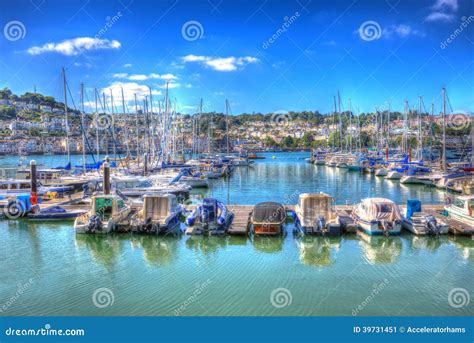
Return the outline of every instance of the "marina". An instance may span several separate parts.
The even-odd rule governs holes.
[[[74,220],[44,220],[27,217],[0,220],[0,255],[6,262],[2,267],[8,282],[29,275],[43,287],[36,287],[9,310],[13,314],[60,315],[174,315],[173,310],[197,288],[203,293],[196,306],[191,306],[179,315],[352,315],[360,294],[385,278],[390,282],[381,297],[385,307],[370,305],[364,310],[366,315],[380,315],[400,311],[408,315],[449,314],[471,314],[470,308],[456,310],[443,303],[442,294],[458,283],[473,277],[472,227],[449,216],[445,211],[445,190],[423,185],[405,185],[364,173],[353,173],[347,169],[307,163],[303,157],[309,153],[260,153],[265,159],[256,160],[253,166],[239,166],[227,177],[209,180],[209,188],[195,188],[190,191],[189,198],[178,203],[174,195],[166,196],[151,192],[144,199],[123,197],[130,210],[126,225],[122,229],[103,223],[104,234],[81,233],[74,229]],[[390,194],[401,216],[405,218],[408,199],[420,199],[423,213],[433,216],[437,222],[447,224],[450,231],[416,235],[402,227],[398,235],[370,235],[359,228],[351,213],[362,198],[375,198],[382,191]],[[232,214],[231,224],[223,231],[213,231],[190,232],[186,222],[200,205],[206,205],[205,218],[212,218],[209,211],[218,208],[215,219],[222,218],[222,224]],[[93,196],[78,192],[45,200],[39,204],[42,209],[60,207],[68,211],[90,212]],[[256,203],[279,200],[285,215],[280,217],[280,205],[266,205],[265,209],[255,221],[268,218],[283,225],[276,235],[256,235],[252,223]],[[93,306],[82,306],[85,297],[90,297],[90,288],[99,283],[113,290],[116,304],[102,311]],[[258,298],[280,285],[290,290],[295,306],[279,309],[263,304],[264,300]],[[423,295],[407,294],[400,303],[394,295],[409,283],[416,283],[421,277],[424,285]],[[18,263],[15,274],[9,272],[14,250],[20,246],[33,253]],[[301,281],[325,285],[312,290],[310,298]],[[57,163],[57,157],[34,157],[42,163]],[[216,288],[225,288],[225,296],[221,291],[216,299]],[[349,290],[342,285],[357,280]],[[262,220],[263,233],[271,229]],[[207,198],[221,199],[221,206],[215,203]],[[260,290],[251,292],[247,282]],[[160,290],[160,297],[152,290],[157,286]],[[139,286],[141,293],[129,292]],[[318,194],[315,190],[323,191],[331,196]],[[2,292],[13,292],[9,285]],[[347,192],[348,186],[359,193]],[[121,196],[114,195],[118,206]],[[337,289],[335,293],[328,293],[328,289]],[[70,292],[62,293],[65,286]],[[273,206],[279,211],[268,210]]]

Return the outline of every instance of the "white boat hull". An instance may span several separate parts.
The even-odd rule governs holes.
[[[395,171],[390,171],[385,178],[389,180],[400,180],[402,178],[403,174],[399,172]]]

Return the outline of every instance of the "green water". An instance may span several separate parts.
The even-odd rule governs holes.
[[[185,316],[202,315],[344,315],[474,315],[473,306],[462,299],[473,294],[474,268],[474,241],[469,238],[447,236],[436,238],[405,234],[400,237],[373,237],[352,234],[337,238],[293,238],[292,224],[287,224],[285,238],[257,238],[253,240],[242,237],[159,237],[122,235],[98,236],[76,236],[71,223],[29,223],[25,221],[0,221],[0,315],[181,315]],[[442,201],[442,192],[426,187],[406,187],[367,175],[308,165],[299,159],[300,154],[278,154],[276,160],[261,160],[252,168],[239,170],[228,180],[216,180],[209,191],[193,191],[195,196],[214,195],[229,203],[253,203],[263,200],[277,200],[290,203],[297,202],[293,194],[322,190],[335,195],[338,203],[354,202],[367,195],[387,196],[399,202],[415,196],[430,204]],[[464,289],[459,297],[448,296],[456,288]]]

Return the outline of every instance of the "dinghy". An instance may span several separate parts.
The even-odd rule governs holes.
[[[187,228],[185,233],[188,235],[222,235],[226,234],[234,218],[234,213],[228,210],[226,206],[221,202],[213,198],[204,198],[202,204],[198,206],[187,216],[186,221]]]

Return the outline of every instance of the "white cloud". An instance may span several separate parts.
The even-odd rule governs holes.
[[[45,53],[52,52],[58,53],[69,56],[77,55],[86,51],[96,50],[103,49],[117,49],[121,47],[121,43],[119,41],[115,40],[102,39],[89,37],[79,37],[77,38],[70,39],[57,43],[52,43],[54,42],[47,43],[41,46],[34,46],[28,49],[27,52],[32,55],[37,55]]]
[[[127,79],[131,81],[142,81],[151,79],[170,80],[176,80],[178,77],[172,74],[158,74],[154,73],[146,74],[135,74],[121,73],[117,73],[112,76],[115,78],[123,79]]]
[[[132,67],[132,64],[128,63],[123,65],[124,68],[128,68]]]
[[[457,0],[436,0],[434,4],[431,7],[431,12],[426,18],[425,16],[425,21],[432,22],[452,22],[455,18],[455,14],[459,7]]]
[[[425,21],[432,22],[450,22],[454,20],[455,18],[456,17],[452,14],[439,12],[434,12],[430,14],[425,18]]]
[[[201,56],[189,54],[181,58],[182,62],[187,63],[200,63],[207,67],[208,67],[217,71],[224,71],[224,72],[237,70],[239,68],[251,63],[255,63],[259,61],[257,58],[249,56],[243,57],[236,57],[232,56],[228,57],[217,57]]]
[[[102,89],[101,92],[104,92],[107,98],[110,97],[111,89],[116,100],[114,101],[121,101],[121,91],[123,88],[124,98],[125,102],[130,103],[134,102],[135,93],[137,96],[137,101],[141,104],[145,96],[149,97],[150,91],[148,86],[139,84],[134,82],[125,82],[127,83],[119,82],[115,82],[110,85]],[[161,95],[163,93],[161,91],[152,89],[152,95],[155,96]],[[113,105],[118,106],[120,102],[117,102]]]
[[[436,0],[435,4],[432,7],[432,9],[436,11],[439,10],[444,11],[446,10],[456,12],[458,9],[458,1],[456,0]]]
[[[127,78],[128,74],[126,73],[117,73],[112,75],[114,76],[112,77],[117,78]]]
[[[385,38],[389,38],[393,36],[398,36],[404,38],[410,36],[417,36],[422,37],[426,35],[424,33],[412,28],[411,26],[403,24],[399,24],[401,25],[392,25],[387,27],[383,29],[383,35]]]

